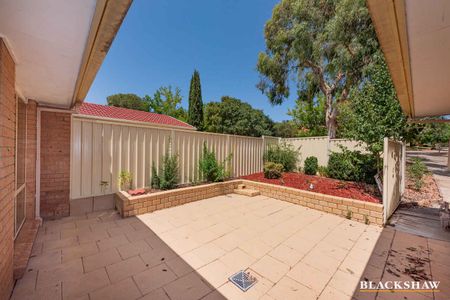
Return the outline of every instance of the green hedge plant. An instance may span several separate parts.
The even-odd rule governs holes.
[[[318,170],[318,161],[317,157],[313,156],[309,156],[311,157],[307,157],[304,162],[304,173],[308,175],[316,175]]]
[[[209,151],[205,142],[203,146],[203,151],[199,161],[199,169],[200,177],[209,182],[220,182],[225,180],[225,179],[230,177],[230,167],[227,168],[227,165],[231,162],[232,156],[231,154],[221,163],[217,161],[216,156],[214,150]]]
[[[283,165],[278,163],[272,162],[266,162],[264,165],[263,169],[264,173],[264,177],[270,179],[277,179],[281,177],[282,175],[283,169]]]
[[[426,166],[420,158],[416,157],[412,159],[412,163],[408,166],[408,174],[409,176],[412,180],[414,184],[414,188],[419,191],[422,188],[423,184],[423,177],[425,174],[427,170]]]
[[[271,162],[283,165],[283,171],[287,172],[291,172],[296,169],[299,156],[299,151],[294,148],[291,144],[283,143],[277,144],[269,145],[264,155],[264,162]]]
[[[349,181],[364,182],[374,184],[374,177],[377,172],[376,159],[371,154],[363,154],[359,151],[351,151],[344,147],[342,147],[340,152],[332,152],[329,157],[328,166],[328,176],[336,179]]]
[[[179,179],[178,173],[179,173],[178,159],[178,155],[165,154],[162,159],[161,167],[158,175],[156,167],[152,166],[152,172],[151,187],[156,189],[167,190],[175,188],[177,186]]]

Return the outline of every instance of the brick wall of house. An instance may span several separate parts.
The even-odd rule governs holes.
[[[0,37],[0,242],[0,299],[8,299],[13,285],[13,258],[14,244],[13,240],[14,230],[14,204],[15,164],[14,158],[15,154],[15,118],[16,112],[15,89],[15,64],[2,39]]]
[[[29,99],[27,106],[27,138],[26,161],[26,218],[29,220],[34,220],[35,218],[36,185],[36,159],[37,133],[36,129],[37,119],[37,102]]]
[[[40,155],[41,163],[40,186],[40,213],[42,218],[57,218],[69,215],[70,179],[70,151],[71,129],[71,115],[68,113],[41,111],[41,144]]]

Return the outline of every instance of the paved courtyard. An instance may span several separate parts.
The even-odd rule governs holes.
[[[261,196],[251,198],[232,194],[217,197],[122,220],[114,211],[91,214],[75,218],[71,217],[56,221],[46,221],[40,229],[25,276],[16,284],[13,299],[247,299],[373,299],[378,295],[358,293],[357,288],[360,280],[379,280],[385,269],[395,234],[394,230],[370,226],[289,203]],[[228,277],[240,270],[249,270],[259,281],[245,293],[228,281]],[[416,241],[401,233],[400,248]],[[393,265],[396,259],[392,253],[389,264]],[[436,244],[445,250],[445,245]]]

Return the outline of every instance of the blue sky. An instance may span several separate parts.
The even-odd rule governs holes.
[[[258,73],[256,67],[258,53],[265,50],[264,33],[264,24],[270,18],[272,9],[278,0],[151,0],[134,0],[134,1],[94,82],[86,99],[87,102],[105,104],[107,96],[116,93],[134,93],[142,96],[146,94],[152,95],[158,87],[169,85],[180,88],[183,96],[183,106],[187,108],[187,99],[190,78],[194,69],[198,69],[201,77],[203,102],[220,101],[221,96],[227,95],[242,99],[256,108],[262,109],[275,121],[290,119],[286,114],[288,109],[294,106],[294,100],[290,99],[281,106],[271,106],[267,98],[255,86],[258,81]],[[291,95],[295,95],[296,91],[291,91]]]

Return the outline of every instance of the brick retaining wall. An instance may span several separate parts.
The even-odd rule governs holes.
[[[383,206],[379,204],[367,202],[334,196],[327,195],[281,186],[245,180],[233,180],[227,182],[208,184],[165,191],[139,196],[131,196],[127,193],[122,191],[115,194],[115,199],[116,207],[123,217],[127,217],[142,214],[191,202],[231,193],[236,188],[238,184],[244,184],[249,188],[259,190],[262,195],[296,204],[345,217],[349,217],[353,220],[366,223],[382,225],[383,219]]]

